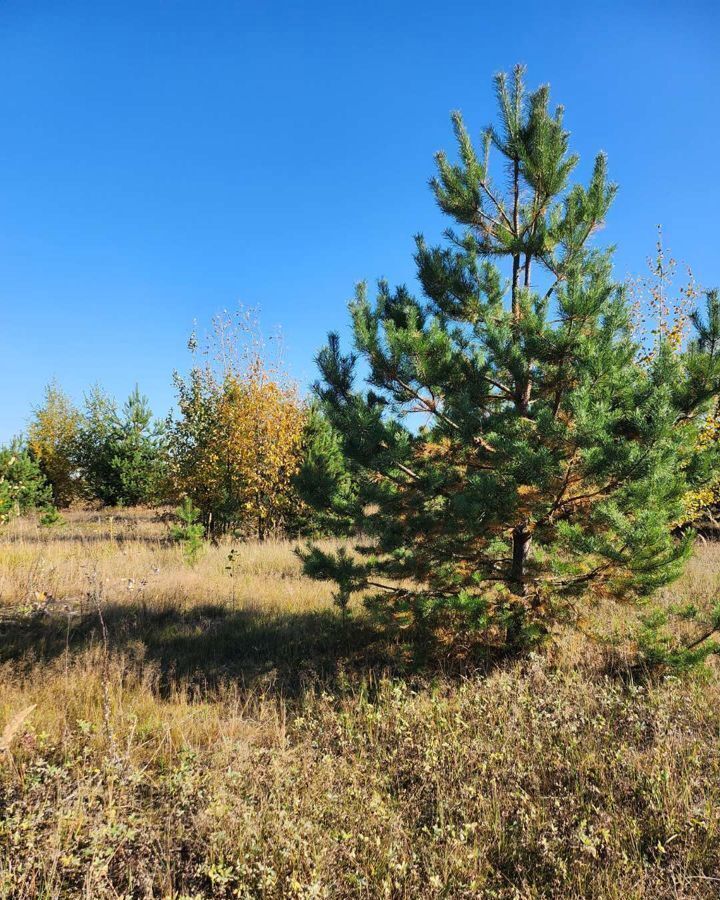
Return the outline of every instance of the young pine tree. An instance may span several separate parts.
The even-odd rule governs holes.
[[[194,506],[190,498],[185,497],[176,511],[177,523],[171,526],[170,533],[171,538],[181,545],[184,558],[188,565],[194,566],[199,559],[204,547],[204,540],[205,528],[199,520],[201,515],[200,511]]]
[[[337,580],[343,600],[354,590],[374,590],[368,601],[378,612],[428,628],[471,630],[490,645],[520,645],[545,633],[557,618],[571,614],[586,591],[629,599],[645,595],[676,577],[691,550],[692,534],[676,537],[672,530],[689,487],[707,477],[718,451],[698,448],[697,435],[720,385],[719,324],[711,306],[709,322],[697,318],[700,336],[685,353],[673,352],[661,334],[651,361],[643,363],[633,338],[626,292],[612,280],[611,252],[592,245],[616,192],[607,180],[605,156],[597,156],[587,187],[569,182],[579,158],[571,153],[561,107],[551,112],[547,86],[527,95],[520,66],[511,77],[496,77],[500,124],[486,129],[476,150],[458,112],[452,117],[460,156],[455,163],[439,152],[432,188],[440,208],[456,222],[444,246],[430,246],[418,235],[415,258],[422,297],[381,282],[374,303],[361,284],[350,307],[357,353],[343,355],[335,335],[317,357],[323,381],[315,387],[326,416],[339,436],[360,490],[354,505],[356,526],[365,539],[354,562],[311,547],[304,555],[308,574]],[[366,364],[370,389],[364,392],[355,385],[358,356]]]
[[[117,503],[118,484],[112,463],[114,441],[120,427],[120,421],[116,401],[96,383],[84,397],[84,406],[76,446],[76,456],[78,468],[81,474],[86,497],[107,504]]]
[[[0,447],[0,525],[14,517],[36,509],[47,508],[51,502],[52,493],[37,463],[30,455],[20,440],[14,440],[7,446]]]
[[[344,452],[341,438],[317,403],[309,408],[302,436],[301,461],[292,483],[301,500],[297,517],[297,531],[307,534],[324,534],[345,535],[352,530],[354,505],[357,494],[357,488],[350,473]]]
[[[85,406],[76,443],[78,470],[81,474],[86,496],[110,505],[135,505],[157,501],[163,460],[163,438],[162,427],[154,422],[147,398],[135,387],[120,411],[115,400],[104,392],[99,386],[94,386],[85,398]]]
[[[110,464],[116,487],[116,497],[114,502],[132,505],[154,502],[158,499],[163,466],[164,438],[162,426],[154,421],[148,399],[136,386],[123,406],[122,415],[110,446],[111,453]]]

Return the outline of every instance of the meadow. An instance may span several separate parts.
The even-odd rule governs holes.
[[[520,660],[473,663],[471,655],[415,657],[399,635],[391,638],[374,627],[357,604],[347,622],[334,607],[329,586],[304,578],[291,542],[218,542],[191,568],[168,536],[167,516],[160,510],[67,511],[65,524],[42,528],[34,518],[16,519],[2,530],[0,543],[0,896],[11,898],[442,898],[713,898],[720,895],[720,679],[713,663],[688,676],[641,675],[622,654],[587,636],[590,631],[616,635],[629,628],[630,611],[598,607],[580,630],[562,628],[542,650]],[[720,581],[720,544],[700,545],[683,580],[665,591],[667,602],[699,602],[716,597]]]

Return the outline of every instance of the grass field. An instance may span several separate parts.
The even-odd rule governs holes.
[[[32,520],[11,523],[0,538],[0,897],[434,898],[715,898],[720,896],[720,679],[711,665],[704,673],[644,681],[607,674],[603,648],[568,630],[531,658],[480,669],[452,658],[419,664],[400,642],[389,641],[356,611],[348,624],[333,609],[329,587],[303,579],[290,543],[244,544],[210,547],[194,569],[167,539],[167,525],[155,511],[70,512],[63,527],[39,528]],[[720,546],[701,547],[674,597],[702,601],[716,596],[720,582]],[[623,631],[629,614],[605,609],[594,613],[606,630]]]

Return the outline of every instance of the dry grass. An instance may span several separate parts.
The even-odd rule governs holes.
[[[148,602],[177,602],[182,604],[227,603],[233,601],[233,580],[227,570],[230,545],[209,546],[195,568],[185,566],[179,546],[168,540],[167,515],[149,510],[88,513],[80,511],[66,513],[67,524],[59,528],[44,528],[31,520],[16,520],[3,531],[2,564],[0,568],[0,597],[4,604],[44,601],[47,596],[63,602],[80,598],[88,591],[87,574],[92,568],[102,581],[106,602],[136,605],[139,593]],[[236,562],[235,599],[238,605],[295,612],[326,608],[331,594],[327,587],[301,578],[300,565],[287,542],[268,542],[262,545],[239,543],[235,545]]]
[[[720,896],[720,682],[714,671],[684,680],[668,678],[644,686],[603,676],[600,657],[568,631],[544,654],[482,672],[414,667],[400,646],[389,646],[359,614],[346,628],[332,607],[329,588],[303,579],[290,544],[239,545],[233,579],[227,570],[229,545],[211,548],[193,571],[184,565],[178,548],[165,542],[166,525],[153,513],[72,513],[63,529],[45,529],[20,521],[4,531],[0,552],[0,733],[9,736],[0,755],[0,897],[479,898],[671,898]],[[675,595],[701,601],[717,594],[720,577],[720,549],[702,548]],[[627,627],[627,613],[595,613],[617,632]],[[97,607],[108,630],[105,645]]]

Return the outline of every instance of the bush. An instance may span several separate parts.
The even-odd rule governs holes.
[[[39,521],[41,526],[50,528],[51,527],[66,525],[65,520],[55,506],[48,506],[42,514]]]

